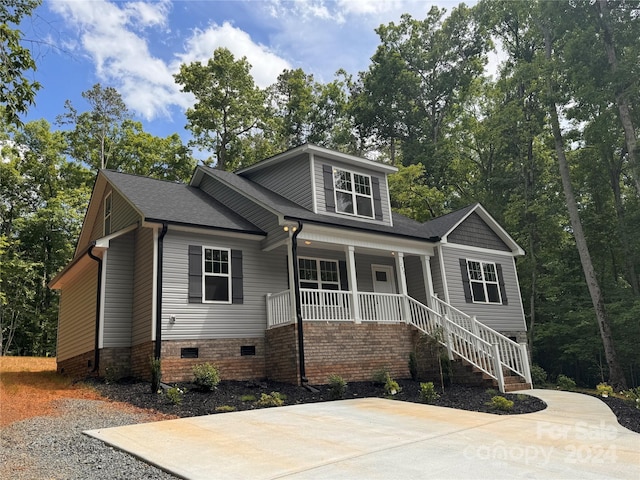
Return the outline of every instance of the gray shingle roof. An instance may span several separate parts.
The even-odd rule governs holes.
[[[127,198],[143,215],[148,220],[156,220],[179,224],[199,226],[249,233],[266,234],[256,226],[197,188],[188,185],[106,170],[100,171],[117,190]]]
[[[421,229],[424,235],[441,238],[450,232],[452,228],[468,215],[478,204],[476,203],[437,218],[428,221],[421,225]]]

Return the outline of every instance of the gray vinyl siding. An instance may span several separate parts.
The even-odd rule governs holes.
[[[94,348],[96,311],[96,296],[98,263],[93,261],[73,282],[66,285],[62,290],[60,300],[57,345],[57,358],[59,362],[93,350]]]
[[[385,173],[377,172],[366,168],[362,168],[337,161],[324,159],[319,156],[314,156],[314,162],[315,184],[318,213],[334,217],[358,219],[360,221],[381,224],[390,224],[391,220],[390,215],[390,208],[388,200],[388,187]],[[375,177],[379,179],[382,213],[383,216],[382,221],[331,212],[326,210],[326,205],[323,175],[323,166],[325,164],[342,169]]]
[[[153,230],[145,228],[136,231],[134,253],[134,269],[133,288],[132,311],[132,324],[131,329],[132,345],[137,345],[152,340],[152,322],[154,277],[153,279],[154,259]]]
[[[408,295],[426,305],[427,301],[426,289],[424,283],[423,269],[421,264],[420,257],[414,256],[405,257],[405,271],[407,283],[407,291]]]
[[[163,270],[162,340],[208,339],[213,338],[239,338],[262,337],[266,329],[266,293],[277,293],[287,289],[287,269],[285,260],[281,253],[261,251],[259,242],[235,238],[177,232],[170,229],[164,239]],[[242,304],[234,304],[188,303],[188,245],[202,245],[242,250],[244,299]],[[174,324],[168,324],[169,315],[175,315],[176,319]]]
[[[105,236],[104,229],[104,200],[108,192],[112,192],[111,233],[114,233],[139,221],[140,217],[134,208],[116,191],[107,190],[100,201],[100,205],[98,213],[95,217],[91,232],[90,242]]]
[[[447,239],[449,243],[454,243],[502,251],[512,251],[482,219],[478,214],[474,212],[460,225],[452,232],[448,235]]]
[[[434,294],[435,292],[441,300],[445,300],[444,289],[442,278],[442,271],[438,254],[438,252],[441,247],[436,247],[438,248],[434,249],[435,253],[433,257],[431,257],[430,262]]]
[[[447,246],[443,251],[445,270],[449,292],[450,302],[453,306],[472,316],[476,316],[478,320],[498,331],[526,331],[522,302],[518,286],[514,261],[511,255],[483,253]],[[493,262],[501,265],[504,279],[508,305],[466,303],[464,295],[459,258]]]
[[[103,266],[105,270],[103,336],[103,347],[126,347],[131,345],[133,291],[135,234],[132,232],[112,240]]]
[[[308,155],[304,155],[292,161],[284,162],[253,172],[249,172],[243,176],[253,181],[310,210],[313,210],[313,201],[311,193],[311,176],[310,163]]]

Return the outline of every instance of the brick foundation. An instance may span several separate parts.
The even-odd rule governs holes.
[[[94,367],[94,351],[92,350],[81,354],[61,361],[57,359],[57,372],[75,379],[80,379],[89,376],[96,375],[92,371]]]
[[[131,347],[131,375],[136,378],[147,381],[151,381],[150,359],[154,354],[154,350],[155,342],[151,341]]]
[[[410,352],[414,349],[417,333],[415,329],[405,324],[386,324],[339,322],[326,323],[322,322],[304,322],[305,364],[306,376],[310,384],[326,384],[330,374],[338,374],[348,381],[366,381],[371,380],[375,372],[385,368],[393,378],[409,378],[408,360]],[[297,349],[297,328],[294,324],[268,330],[266,335],[267,355],[267,375],[269,379],[299,384]]]
[[[163,341],[161,350],[162,370],[162,382],[176,382],[191,381],[193,377],[192,369],[195,365],[210,362],[219,368],[221,379],[238,380],[261,379],[266,377],[265,362],[265,343],[263,338],[232,338],[230,339],[192,340],[178,341]],[[198,348],[198,358],[181,358],[181,348]],[[241,355],[241,346],[255,346],[255,355]]]
[[[266,376],[271,380],[295,384],[299,384],[299,370],[297,340],[297,327],[293,324],[270,329],[266,331],[265,339],[266,357]]]

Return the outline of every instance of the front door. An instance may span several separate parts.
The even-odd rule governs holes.
[[[372,265],[373,285],[374,291],[375,293],[394,294],[396,293],[394,274],[394,270],[392,266],[388,265]]]

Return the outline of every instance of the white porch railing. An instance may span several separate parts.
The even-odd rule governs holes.
[[[530,384],[531,378],[526,345],[521,345],[435,297],[432,309],[410,297],[398,294],[382,294],[367,292],[356,292],[361,322],[400,323],[405,322],[413,325],[421,331],[435,338],[447,348],[451,359],[454,354],[464,359],[497,381],[500,391],[504,392],[504,369],[508,369],[521,376]],[[300,289],[302,317],[305,321],[355,321],[352,308],[353,292],[309,289]],[[289,290],[275,294],[267,295],[268,328],[289,324],[294,322],[291,307],[291,294]]]
[[[300,289],[301,298],[302,316],[303,320],[316,321],[349,321],[353,320],[351,307],[352,293],[348,291],[320,290],[312,289]]]
[[[384,322],[397,323],[402,322],[404,317],[403,310],[404,296],[399,294],[384,294],[368,292],[358,292],[361,320],[364,322]]]
[[[287,324],[293,322],[292,312],[290,307],[291,301],[290,291],[286,290],[275,294],[267,294],[266,302],[267,308],[267,316],[268,328]]]
[[[465,328],[484,341],[491,345],[497,346],[500,356],[502,366],[523,377],[527,383],[532,383],[527,348],[526,344],[520,344],[480,322],[474,317],[468,315],[443,301],[436,296],[432,296],[432,301],[435,309],[439,314],[448,318],[453,322]]]

